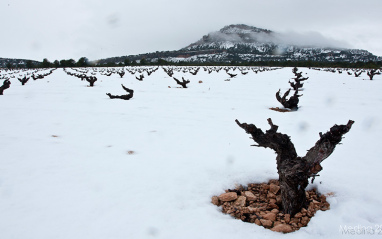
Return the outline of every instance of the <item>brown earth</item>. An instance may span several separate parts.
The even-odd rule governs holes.
[[[292,112],[292,111],[288,109],[284,109],[277,107],[274,108],[275,107],[269,108],[269,109],[276,111],[285,113],[283,112]]]
[[[245,222],[254,223],[265,228],[278,232],[287,233],[299,230],[301,227],[305,227],[318,210],[326,211],[330,209],[330,205],[326,200],[326,195],[321,195],[314,189],[306,191],[307,201],[307,206],[291,218],[291,215],[282,213],[280,189],[278,180],[270,180],[268,183],[252,184],[245,186],[240,185],[235,189],[229,189],[221,195],[212,197],[212,202],[213,204],[222,208],[222,212],[230,215]]]

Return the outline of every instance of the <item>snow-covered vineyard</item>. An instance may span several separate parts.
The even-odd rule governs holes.
[[[0,97],[0,233],[0,238],[34,239],[69,238],[93,239],[118,238],[324,238],[374,237],[382,234],[382,194],[379,189],[382,181],[381,141],[382,123],[382,75],[375,74],[372,81],[364,69],[317,69],[299,68],[308,79],[303,84],[298,111],[283,113],[268,109],[281,106],[275,97],[276,91],[286,92],[290,87],[288,81],[293,77],[292,68],[246,67],[151,67],[98,68],[81,68],[0,71],[0,85],[7,78],[11,84]],[[268,118],[280,127],[278,131],[290,136],[299,155],[303,155],[318,141],[320,132],[324,133],[335,124],[344,124],[353,119],[355,123],[331,156],[322,163],[323,169],[309,188],[316,188],[322,194],[326,194],[331,210],[317,212],[308,225],[293,233],[283,234],[265,229],[252,223],[245,223],[221,212],[220,208],[211,203],[212,196],[223,194],[225,189],[250,183],[259,183],[278,178],[275,156],[273,150],[250,146],[253,142],[234,121],[252,123],[264,130],[269,129]],[[121,86],[134,90],[134,97],[129,100],[111,99],[105,94],[120,95],[127,94]],[[174,79],[184,82],[189,81],[184,89]]]

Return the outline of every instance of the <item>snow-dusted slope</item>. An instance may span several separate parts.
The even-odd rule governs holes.
[[[228,81],[224,69],[210,74],[202,68],[196,76],[184,71],[174,71],[174,77],[190,79],[189,89],[178,89],[175,81],[160,69],[142,81],[127,73],[122,79],[116,73],[109,77],[96,73],[98,80],[92,88],[86,82],[67,75],[60,69],[42,80],[30,81],[23,87],[15,78],[11,78],[12,85],[0,98],[0,148],[0,238],[34,239],[71,238],[91,239],[120,238],[230,238],[343,238],[349,238],[350,234],[340,230],[346,227],[369,227],[375,230],[373,236],[362,231],[359,237],[376,237],[382,221],[380,182],[382,181],[380,135],[382,129],[380,108],[382,84],[382,76],[375,76],[374,81],[366,80],[365,72],[359,79],[345,74],[337,74],[300,68],[310,79],[305,83],[299,111],[291,113],[280,113],[267,109],[279,105],[275,98],[276,91],[289,88],[288,81],[293,75],[290,68],[255,73],[248,68],[248,75],[242,75],[237,69],[238,76]],[[345,124],[350,118],[356,122],[342,143],[323,164],[324,169],[313,185],[322,193],[333,193],[328,199],[331,204],[331,210],[317,213],[307,227],[288,235],[282,235],[252,224],[244,223],[221,213],[218,208],[210,203],[212,197],[237,184],[266,181],[277,177],[275,155],[273,150],[249,146],[254,142],[234,123],[235,119],[256,125],[264,130],[268,129],[267,120],[270,116],[280,131],[289,135],[301,156],[317,141],[319,132],[325,132],[335,124]],[[124,94],[121,83],[135,90],[133,100],[110,100],[104,93]]]
[[[323,45],[319,46],[315,43],[303,40],[298,43],[297,39],[292,40],[291,36],[286,37],[281,34],[267,30],[240,24],[238,25],[230,25],[225,27],[218,31],[210,33],[204,36],[198,41],[189,45],[188,47],[182,49],[183,51],[198,52],[209,51],[210,55],[205,61],[212,61],[212,58],[216,58],[215,54],[221,54],[220,61],[234,60],[243,61],[267,61],[271,60],[282,61],[288,60],[299,61],[346,61],[351,62],[377,60],[377,57],[365,50],[355,50],[336,47],[331,47]],[[224,57],[221,52],[230,53],[231,57]],[[193,61],[187,58],[183,61]],[[300,38],[297,34],[294,38]],[[242,57],[243,54],[248,57]]]
[[[358,62],[381,61],[382,58],[374,55],[366,50],[352,49],[346,49],[339,43],[326,38],[319,34],[307,35],[295,33],[279,33],[268,30],[240,24],[226,26],[218,31],[212,32],[204,36],[199,40],[180,50],[150,53],[135,55],[109,58],[98,60],[97,63],[101,64],[105,64],[109,62],[118,63],[123,62],[127,59],[132,60],[139,61],[144,58],[147,61],[156,62],[160,59],[175,62],[183,61],[196,63],[209,62],[220,62],[229,63],[233,61],[239,62],[262,61],[303,61],[326,62]]]

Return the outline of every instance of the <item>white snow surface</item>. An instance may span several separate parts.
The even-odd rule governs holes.
[[[304,85],[303,95],[300,99],[300,108],[297,112],[285,113],[271,111],[268,107],[281,107],[274,96],[279,89],[284,92],[289,88],[288,80],[294,77],[290,68],[242,75],[237,69],[238,76],[226,82],[228,75],[223,70],[209,74],[201,69],[197,75],[175,71],[174,77],[191,79],[188,89],[177,88],[176,82],[161,69],[139,82],[128,71],[122,79],[116,73],[109,77],[97,73],[98,80],[93,87],[87,87],[88,83],[65,73],[60,68],[51,75],[36,81],[31,80],[24,86],[13,77],[11,86],[0,98],[0,145],[1,149],[0,168],[0,239],[53,239],[192,238],[350,238],[376,238],[378,226],[382,225],[382,194],[380,189],[382,161],[381,132],[382,76],[375,76],[371,82],[365,73],[359,77],[300,68],[309,78]],[[255,142],[233,120],[252,123],[264,131],[268,129],[267,118],[271,118],[281,132],[290,135],[299,155],[303,157],[319,138],[319,132],[325,132],[335,124],[346,124],[350,118],[356,123],[331,156],[322,163],[323,169],[311,187],[316,187],[320,193],[334,193],[328,199],[332,208],[326,212],[318,211],[307,226],[289,234],[282,234],[231,218],[211,203],[211,198],[238,184],[264,182],[278,177],[274,152],[270,149],[249,146]],[[124,94],[121,83],[134,90],[134,98],[128,101],[108,98],[105,93]],[[367,232],[352,235],[341,232],[341,227],[370,227],[375,230],[374,236]]]

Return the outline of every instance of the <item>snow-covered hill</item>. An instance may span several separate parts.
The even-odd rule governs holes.
[[[35,65],[39,64],[41,62],[31,60],[21,59],[2,58],[1,58],[0,59],[0,68],[12,67],[13,68],[23,68],[27,66],[28,62],[32,65],[34,64]]]
[[[327,40],[320,35],[316,35],[308,37],[296,33],[291,35],[287,35],[260,28],[249,26],[242,24],[237,24],[224,27],[218,31],[212,32],[204,36],[199,40],[177,51],[171,51],[150,53],[131,56],[109,58],[97,61],[101,64],[109,62],[123,62],[126,58],[132,60],[140,60],[144,58],[148,61],[156,62],[159,58],[172,62],[192,62],[196,63],[207,62],[229,62],[234,61],[238,62],[261,61],[307,61],[330,62],[359,62],[380,61],[382,58],[374,55],[366,50],[354,49],[347,49]]]
[[[324,44],[320,46],[315,43],[309,41],[297,43],[297,41],[286,37],[281,34],[267,30],[240,24],[238,25],[230,25],[223,28],[219,31],[211,33],[202,37],[202,39],[181,50],[190,51],[202,51],[213,50],[220,51],[231,54],[231,58],[242,61],[280,60],[305,61],[309,60],[314,61],[346,61],[351,62],[376,60],[376,56],[365,50],[359,50],[331,47]],[[216,53],[221,54],[222,62],[226,58],[220,53]],[[208,61],[208,57],[203,57]],[[294,36],[297,38],[300,36]]]

